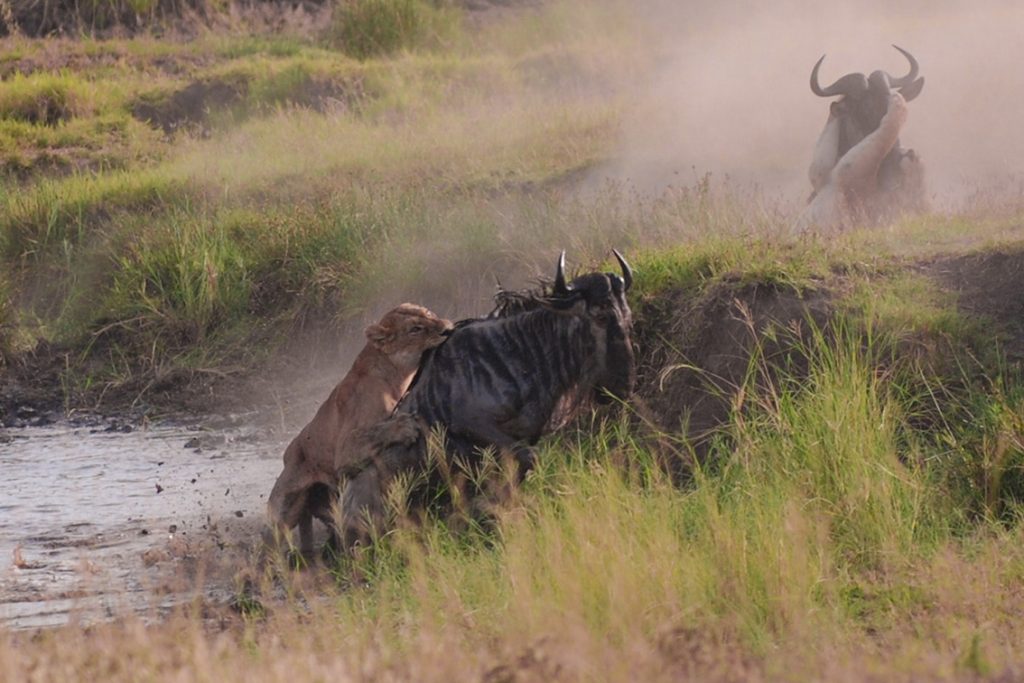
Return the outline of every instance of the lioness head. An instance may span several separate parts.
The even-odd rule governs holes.
[[[453,325],[449,320],[438,317],[426,308],[410,303],[403,303],[387,313],[377,322],[366,329],[365,334],[370,344],[389,357],[395,365],[407,368],[411,374],[416,370],[423,352],[442,343]]]

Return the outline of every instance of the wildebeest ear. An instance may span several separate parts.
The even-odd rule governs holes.
[[[388,340],[391,336],[388,330],[379,324],[372,324],[365,329],[365,335],[368,340],[373,343],[379,345]]]
[[[899,89],[900,94],[902,95],[905,101],[909,102],[918,96],[923,88],[925,78],[922,77]]]

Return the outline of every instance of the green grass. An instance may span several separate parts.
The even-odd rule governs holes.
[[[53,126],[89,114],[94,110],[93,95],[87,85],[77,77],[67,72],[55,73],[38,73],[27,76],[16,74],[0,88],[0,118]]]
[[[160,172],[117,171],[103,175],[79,175],[65,180],[41,182],[28,191],[10,187],[2,196],[3,216],[0,223],[2,254],[8,259],[42,258],[64,245],[75,247],[94,237],[112,217],[127,211],[147,211],[189,201],[183,190],[183,184]]]
[[[340,0],[336,5],[328,35],[329,42],[345,53],[361,59],[390,54],[403,50],[450,45],[459,39],[461,32],[461,13],[445,0]]]

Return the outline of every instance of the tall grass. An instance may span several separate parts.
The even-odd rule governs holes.
[[[77,77],[67,72],[60,73],[37,73],[26,76],[16,72],[0,89],[0,117],[10,119],[53,126],[90,112],[93,106],[92,100],[94,96],[87,84]]]
[[[927,397],[934,401],[930,411],[918,410],[929,417],[927,423],[934,431],[929,434],[935,445],[935,453],[930,457],[938,478],[954,497],[958,514],[970,520],[983,519],[1008,524],[1018,524],[1024,511],[1024,395],[1018,370],[1003,368],[991,373],[974,368],[970,376],[962,376],[960,382],[934,388]]]
[[[330,41],[347,54],[363,59],[375,56],[391,54],[398,51],[450,43],[459,37],[461,16],[459,11],[445,0],[337,0],[329,34]]]
[[[712,662],[680,662],[682,666],[730,667],[749,657],[761,662],[782,648],[797,666],[823,664],[814,653],[841,643],[867,643],[872,629],[902,627],[911,607],[944,600],[918,573],[936,570],[935,551],[953,541],[947,521],[948,501],[900,430],[910,428],[888,378],[874,371],[882,348],[866,347],[851,333],[835,341],[819,336],[809,344],[810,369],[806,376],[786,375],[763,393],[750,383],[745,404],[739,403],[710,466],[698,471],[691,488],[680,491],[662,473],[652,452],[625,426],[609,422],[578,441],[561,441],[547,448],[519,503],[501,517],[496,538],[455,533],[437,523],[422,531],[398,531],[385,541],[389,549],[366,574],[374,577],[371,589],[340,595],[340,623],[369,624],[398,652],[414,649],[421,636],[457,641],[459,651],[501,654],[538,644],[572,678],[622,679],[650,675],[677,653],[660,651],[666,637],[705,644]]]
[[[244,257],[223,231],[211,230],[186,219],[174,222],[164,241],[153,240],[142,250],[132,249],[120,257],[110,296],[130,303],[122,315],[129,319],[138,316],[151,322],[159,321],[168,332],[186,343],[200,343],[216,324],[228,322],[246,308],[249,299],[251,284]]]
[[[50,180],[41,182],[26,192],[17,187],[5,188],[0,198],[0,245],[3,257],[9,259],[42,258],[63,244],[78,245],[94,238],[111,216],[127,211],[144,211],[188,201],[183,181],[158,172],[119,172],[97,176],[77,176],[64,180]]]

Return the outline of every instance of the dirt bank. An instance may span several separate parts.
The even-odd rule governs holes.
[[[799,347],[811,328],[825,329],[848,284],[841,275],[833,275],[800,289],[778,283],[728,275],[694,289],[671,287],[634,304],[639,367],[637,397],[660,428],[674,432],[685,420],[689,434],[700,444],[727,416],[734,392],[750,371],[751,352],[756,349],[769,366],[800,370]],[[258,367],[207,369],[130,377],[117,386],[70,386],[69,368],[88,376],[88,367],[82,367],[78,349],[56,347],[43,343],[0,368],[0,426],[17,427],[47,425],[65,415],[85,412],[136,421],[145,417],[172,414],[206,415],[250,411],[269,416],[278,429],[296,425],[313,411],[347,367],[352,350],[339,346],[337,329],[308,329],[294,334]],[[969,319],[980,319],[987,323],[1012,363],[1024,359],[1024,250],[1005,248],[905,264],[906,272],[925,274],[941,292],[954,295],[959,312]]]

